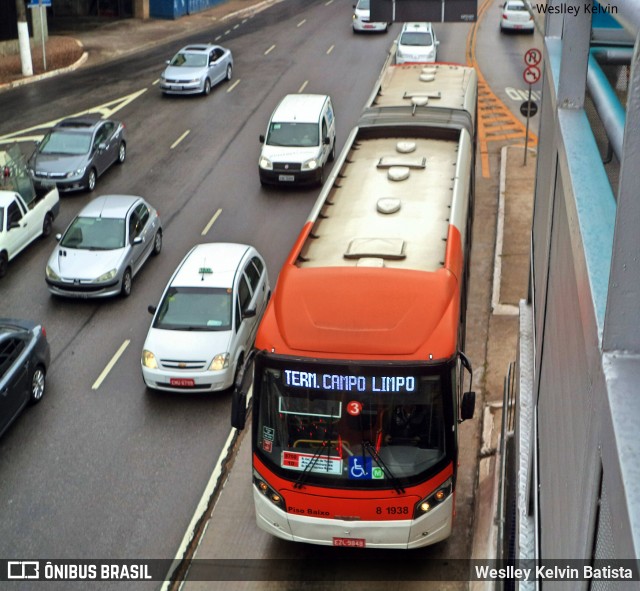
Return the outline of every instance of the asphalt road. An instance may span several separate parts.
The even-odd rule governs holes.
[[[318,189],[284,191],[261,189],[257,176],[258,134],[263,133],[270,113],[283,95],[300,91],[330,94],[336,111],[339,150],[375,83],[399,24],[386,35],[352,35],[350,3],[291,0],[258,14],[225,37],[235,57],[234,80],[217,86],[209,97],[163,98],[155,85],[165,59],[186,42],[215,39],[227,26],[99,67],[49,79],[0,94],[0,126],[0,136],[24,131],[20,137],[30,137],[47,122],[99,107],[126,122],[129,145],[127,161],[99,179],[95,194],[129,193],[142,195],[159,209],[165,228],[163,253],[149,261],[134,281],[131,298],[100,301],[69,301],[50,297],[44,281],[44,265],[55,244],[54,238],[37,242],[10,264],[9,272],[0,285],[0,315],[32,318],[44,322],[52,346],[52,363],[45,400],[22,415],[0,441],[0,556],[8,558],[169,558],[175,553],[229,432],[230,395],[179,396],[147,392],[142,381],[139,358],[150,319],[146,306],[156,303],[172,271],[193,244],[209,241],[250,242],[266,257],[272,284],[316,197]],[[463,62],[468,25],[439,24],[439,60]],[[59,233],[93,194],[65,195],[53,231]],[[91,387],[116,352],[128,339],[129,345],[98,389]],[[221,215],[206,235],[201,232],[218,209]]]

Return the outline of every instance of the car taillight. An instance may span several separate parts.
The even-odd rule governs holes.
[[[506,20],[508,19],[508,15],[507,14],[503,14],[502,17],[502,18]]]
[[[41,329],[42,335],[46,338],[47,334],[46,336],[46,330],[44,326],[42,326]]]

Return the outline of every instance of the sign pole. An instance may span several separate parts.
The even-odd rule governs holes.
[[[46,57],[45,41],[44,24],[44,19],[46,14],[46,10],[41,0],[39,0],[40,8],[41,33],[42,47],[43,63],[43,67],[45,71],[47,70]]]
[[[526,166],[527,161],[528,143],[529,131],[529,127],[531,107],[531,103],[532,87],[530,83],[529,86],[528,99],[527,106],[526,129],[525,138],[525,142],[524,159],[523,166]]]

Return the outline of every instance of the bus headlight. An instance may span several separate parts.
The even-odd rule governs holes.
[[[254,470],[253,477],[253,482],[255,487],[259,490],[261,494],[268,498],[274,505],[278,506],[281,510],[286,511],[286,505],[284,500],[282,496],[278,493],[262,479],[260,475]]]
[[[416,504],[414,510],[414,520],[429,512],[446,500],[452,494],[452,479],[450,478],[442,484],[438,489]]]

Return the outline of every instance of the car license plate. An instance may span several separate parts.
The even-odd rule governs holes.
[[[361,538],[347,538],[333,537],[333,546],[338,547],[357,547],[362,548],[366,547],[366,540]]]
[[[178,387],[194,387],[195,383],[194,379],[188,378],[170,378],[170,385]]]
[[[295,179],[294,175],[279,175],[278,180],[282,182],[293,182]]]

